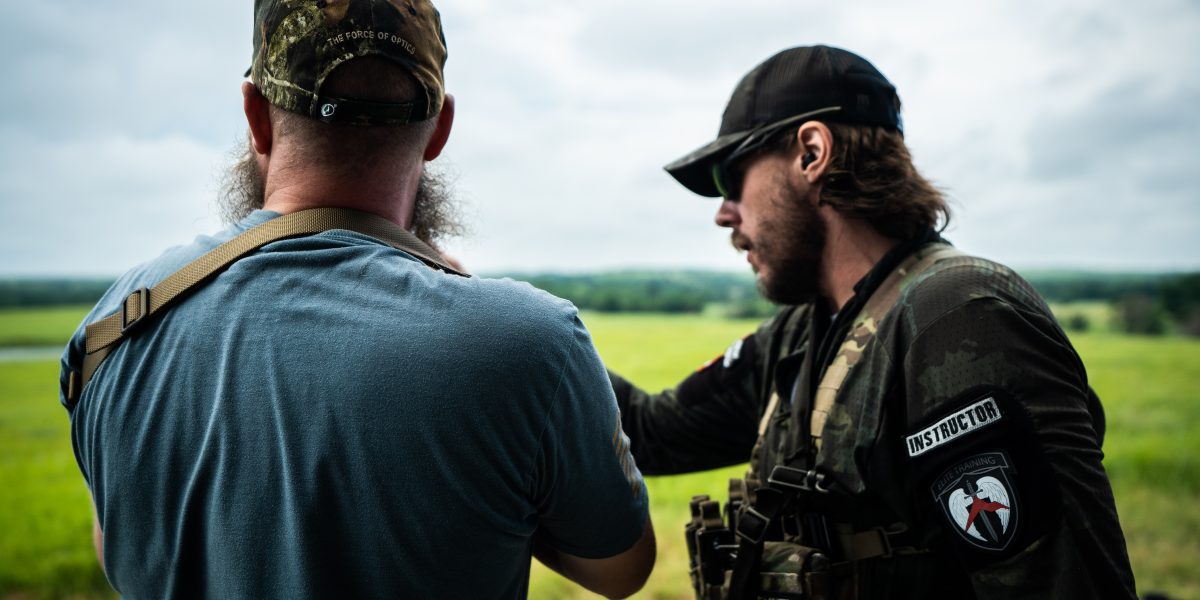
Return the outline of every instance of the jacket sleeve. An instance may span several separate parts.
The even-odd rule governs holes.
[[[631,441],[632,451],[640,468],[647,475],[676,474],[710,469],[747,462],[757,437],[758,420],[764,406],[764,374],[770,367],[770,351],[776,344],[779,316],[762,324],[754,333],[734,342],[725,352],[703,365],[675,387],[655,393],[646,392],[610,370],[609,375],[618,400],[624,429]]]
[[[1101,462],[1102,416],[1081,362],[1062,331],[1044,310],[1017,306],[996,298],[975,298],[950,309],[923,328],[910,344],[903,363],[909,427],[904,440],[912,475],[920,533],[928,547],[955,557],[967,572],[979,598],[1135,598],[1132,575],[1109,481]]]

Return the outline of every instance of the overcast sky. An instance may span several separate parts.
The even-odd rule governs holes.
[[[470,0],[439,2],[448,42],[447,89],[457,97],[457,121],[441,163],[454,174],[474,235],[447,247],[477,272],[679,267],[746,269],[724,232],[711,224],[717,201],[690,196],[660,166],[714,137],[728,95],[745,72],[780,49],[819,42],[849,48],[868,58],[899,87],[909,144],[919,169],[952,195],[957,215],[947,236],[965,250],[1017,266],[1145,270],[1200,269],[1200,4],[1192,0],[1095,1],[853,2],[659,0],[576,2]],[[239,86],[250,59],[252,1],[164,2],[43,0],[10,3],[0,36],[0,275],[113,275],[221,226],[212,200],[229,154],[245,138]]]

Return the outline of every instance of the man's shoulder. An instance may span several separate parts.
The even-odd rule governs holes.
[[[433,269],[418,261],[392,256],[400,251],[385,247],[377,258],[359,256],[338,267],[333,279],[320,285],[331,296],[321,296],[321,302],[351,304],[362,316],[399,335],[413,336],[413,329],[445,338],[470,339],[479,353],[497,357],[507,353],[503,360],[540,360],[560,356],[584,341],[586,334],[574,304],[524,282],[511,279],[475,276],[466,277]],[[365,268],[369,275],[360,275]]]
[[[1049,310],[1040,296],[1030,284],[1010,267],[991,260],[965,254],[940,259],[902,288],[899,305],[908,315],[907,323],[918,332],[948,313],[973,306],[999,302],[1020,310],[1049,315]]]
[[[258,211],[242,222],[216,233],[199,235],[188,243],[167,248],[158,256],[129,269],[119,276],[95,305],[80,327],[105,316],[117,310],[128,295],[141,288],[151,288],[179,270],[253,226],[269,219],[276,214],[266,211]]]
[[[476,298],[471,304],[489,313],[495,318],[514,319],[522,323],[543,322],[561,326],[567,321],[577,318],[577,309],[572,303],[533,286],[526,282],[505,278],[474,277],[454,282]]]
[[[591,344],[590,339],[573,304],[527,283],[507,278],[490,278],[475,277],[457,283],[470,291],[462,305],[475,327],[487,327],[487,336],[505,345],[516,344],[524,345],[531,344],[549,350],[553,348],[562,349],[582,343]]]

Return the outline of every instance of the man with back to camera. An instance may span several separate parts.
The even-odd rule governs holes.
[[[242,89],[251,147],[230,178],[226,209],[239,219],[230,229],[170,251],[122,276],[87,317],[63,354],[62,399],[70,414],[73,447],[95,505],[97,550],[110,582],[125,598],[525,597],[531,555],[596,593],[624,597],[642,587],[656,554],[645,486],[633,462],[603,366],[572,305],[526,285],[461,275],[425,242],[453,226],[435,180],[425,177],[425,163],[438,157],[450,133],[455,104],[443,91],[445,48],[438,11],[425,0],[256,0],[253,73]]]
[[[1133,598],[1134,583],[1107,476],[1102,466],[1103,413],[1077,354],[1037,293],[1009,268],[955,251],[934,229],[950,217],[943,195],[918,173],[904,144],[898,95],[890,82],[865,59],[844,50],[817,45],[784,50],[756,67],[740,81],[728,103],[717,139],[665,168],[681,184],[700,196],[723,197],[715,219],[754,268],[761,293],[783,306],[777,315],[674,388],[650,395],[613,373],[611,377],[637,463],[646,474],[684,473],[751,461],[747,480],[734,480],[724,519],[716,502],[697,496],[688,530],[694,588],[704,598],[800,597],[823,598]]]

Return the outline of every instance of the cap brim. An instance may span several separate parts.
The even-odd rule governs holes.
[[[715,162],[724,158],[740,143],[751,134],[751,130],[722,135],[712,142],[665,166],[664,169],[683,186],[694,193],[706,197],[721,197],[712,174],[712,166]]]

